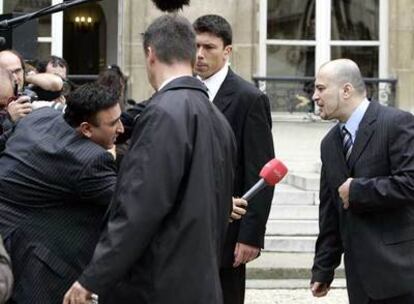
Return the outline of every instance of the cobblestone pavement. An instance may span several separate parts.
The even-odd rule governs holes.
[[[330,290],[329,294],[325,297],[321,298],[313,298],[309,290],[305,289],[246,289],[246,295],[245,304],[348,304],[347,294],[345,289],[336,289]]]

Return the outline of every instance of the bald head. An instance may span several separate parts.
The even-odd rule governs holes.
[[[357,94],[365,97],[366,91],[365,84],[362,77],[360,70],[357,64],[353,61],[349,59],[337,59],[328,62],[322,65],[318,73],[326,73],[332,77],[332,80],[335,81],[338,86],[342,86],[346,84],[346,83],[350,83],[355,90]]]
[[[14,80],[18,85],[19,90],[20,92],[23,88],[24,82],[24,63],[22,58],[19,53],[16,52],[12,50],[6,50],[0,52],[0,68],[6,69],[7,70],[11,73],[12,73]]]
[[[0,68],[0,108],[3,108],[7,106],[8,99],[13,96],[13,78],[11,73],[6,70],[2,68]]]

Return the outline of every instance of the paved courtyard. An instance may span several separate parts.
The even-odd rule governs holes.
[[[323,298],[313,298],[309,290],[305,289],[246,289],[246,297],[245,304],[348,304],[347,295],[345,289],[335,289],[331,290],[327,296]]]

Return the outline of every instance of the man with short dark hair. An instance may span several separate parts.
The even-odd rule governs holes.
[[[192,75],[196,52],[195,34],[190,23],[184,17],[165,15],[155,20],[144,33],[143,40],[148,78],[156,92],[138,119],[131,139],[130,148],[121,165],[108,224],[97,246],[91,263],[65,296],[64,304],[87,303],[93,299],[93,292],[99,296],[99,303],[182,304],[186,303],[209,304],[221,304],[222,298],[219,276],[219,267],[224,239],[230,213],[235,145],[231,129],[222,114],[209,102],[207,93],[202,83]]]
[[[232,127],[236,138],[238,153],[233,195],[234,205],[242,204],[240,197],[257,182],[260,170],[268,161],[274,157],[273,142],[271,130],[272,124],[268,97],[250,83],[244,80],[233,72],[228,63],[232,50],[232,30],[230,25],[223,17],[216,15],[206,15],[198,18],[193,24],[195,30],[197,34],[197,59],[195,67],[195,72],[203,81],[207,87],[210,99],[222,112]],[[264,235],[273,195],[273,188],[268,187],[251,200],[246,213],[241,220],[234,221],[229,225],[220,274],[225,304],[233,303],[240,304],[244,302],[245,280],[245,264],[258,257],[260,249],[264,247]]]
[[[65,59],[57,56],[52,55],[45,61],[40,62],[38,65],[37,69],[39,73],[49,73],[54,74],[60,76],[63,80],[67,79],[67,77],[69,69],[68,65]]]
[[[124,132],[120,119],[121,110],[117,98],[98,85],[92,84],[83,86],[69,96],[65,115],[50,108],[42,108],[34,111],[17,123],[7,141],[5,149],[0,158],[0,231],[12,261],[15,278],[15,285],[11,299],[13,303],[56,304],[62,299],[64,292],[79,275],[90,259],[99,236],[102,219],[113,193],[116,177],[115,164],[112,155],[106,151],[112,147],[118,134]]]

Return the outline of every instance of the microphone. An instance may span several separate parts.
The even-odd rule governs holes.
[[[190,1],[191,0],[152,0],[156,7],[162,11],[172,12],[178,10],[178,9],[182,9],[184,5],[189,5]]]
[[[258,175],[262,178],[242,196],[242,199],[248,201],[254,197],[260,191],[267,186],[274,186],[284,178],[288,171],[287,167],[280,161],[278,159],[274,158],[264,165],[264,166]]]

